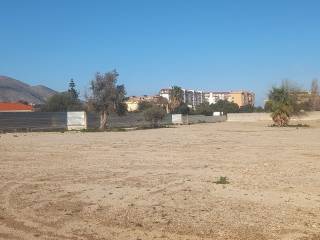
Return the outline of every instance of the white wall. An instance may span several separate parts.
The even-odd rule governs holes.
[[[176,114],[172,114],[172,123],[175,124],[185,124],[204,123],[211,123],[227,121],[225,116],[213,116],[195,115],[188,115]]]
[[[82,111],[80,112],[67,112],[67,129],[70,130],[77,130],[86,129],[87,127],[87,119],[86,112]]]
[[[234,122],[248,122],[267,121],[272,121],[271,114],[272,113],[229,113],[227,116],[227,121]],[[320,111],[317,111],[313,112],[308,112],[304,114],[299,116],[295,116],[291,118],[291,121],[315,121],[320,120]]]
[[[227,114],[227,121],[234,122],[249,122],[266,121],[272,121],[272,119],[270,115],[270,113],[231,113]]]

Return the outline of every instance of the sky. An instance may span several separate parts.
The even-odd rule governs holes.
[[[159,89],[176,85],[189,89],[222,91],[237,90],[249,90],[255,92],[257,105],[261,105],[271,87],[288,78],[301,87],[309,89],[313,78],[320,78],[320,13],[320,0],[270,0],[266,1],[248,0],[119,0],[110,1],[106,0],[0,0],[0,74],[12,77],[32,85],[42,84],[59,91],[67,90],[69,79],[74,77],[75,83],[83,96],[96,72],[105,72],[115,69],[119,72],[119,84],[125,84],[128,95],[158,94]]]

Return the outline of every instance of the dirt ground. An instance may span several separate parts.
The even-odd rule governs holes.
[[[122,132],[90,133],[71,132],[65,133],[16,133],[0,135],[0,239],[108,239],[131,240],[172,239],[182,240],[209,239],[230,239],[247,240],[282,239],[293,240],[320,239],[320,124],[315,124],[308,128],[287,128],[283,129],[267,127],[265,123],[217,123],[183,126],[173,128]],[[227,176],[231,183],[223,185],[214,183],[221,176]]]

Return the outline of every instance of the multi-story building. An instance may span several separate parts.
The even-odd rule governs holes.
[[[160,96],[167,99],[169,101],[170,101],[170,97],[172,89],[168,88],[163,88],[165,89],[161,89],[160,92]]]
[[[243,91],[233,91],[229,93],[230,98],[229,101],[232,102],[236,103],[240,107],[248,105],[254,106],[255,102],[255,95],[253,92]]]
[[[198,105],[204,102],[204,92],[200,91],[184,89],[181,89],[183,94],[183,103],[187,104],[189,108],[193,108]],[[167,88],[165,89],[161,89],[160,92],[160,96],[165,98],[169,101],[170,101],[172,89]]]
[[[230,92],[205,92],[204,97],[206,102],[208,102],[210,104],[214,104],[218,102],[220,100],[229,100],[230,96]]]
[[[183,102],[187,104],[190,108],[193,108],[198,105],[204,102],[204,93],[202,91],[198,91],[192,90],[182,89],[183,93]]]
[[[210,104],[214,104],[218,102],[220,100],[224,100],[238,104],[239,106],[240,107],[248,105],[254,106],[255,100],[255,95],[253,92],[245,91],[234,91],[226,92],[228,91],[221,92],[217,92],[213,91],[209,92],[198,91],[192,90],[182,89],[183,93],[183,102],[187,104],[190,108],[194,108],[198,105],[202,103],[207,102]],[[160,96],[164,97],[170,101],[171,89],[167,88],[168,89],[161,89],[160,92]]]

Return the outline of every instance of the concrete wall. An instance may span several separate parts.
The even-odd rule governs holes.
[[[67,112],[67,129],[70,130],[77,130],[86,129],[87,127],[87,119],[86,112],[82,111],[78,112]]]
[[[0,112],[0,130],[3,131],[29,130],[49,130],[66,129],[67,123],[67,112]]]
[[[78,130],[87,128],[86,117],[86,112],[0,112],[0,131],[17,131],[24,130],[22,131],[51,130],[66,130],[64,129],[73,130]]]
[[[144,114],[142,113],[130,113],[130,112],[123,116],[119,116],[115,114],[111,114],[109,118],[109,127],[116,128],[122,128],[139,127],[150,126],[150,122],[146,121],[144,118]],[[98,115],[94,113],[88,113],[87,118],[88,129],[89,128],[93,129],[99,127],[100,119]],[[161,124],[171,124],[171,115],[167,115],[161,122]]]
[[[67,130],[79,130],[87,128],[94,129],[99,127],[100,119],[98,115],[94,113],[76,112],[11,112],[9,113],[0,113],[0,131],[31,130]],[[115,114],[112,114],[109,119],[109,127],[114,128],[122,128],[139,127],[150,126],[151,122],[145,121],[143,113],[128,113],[124,116],[119,116]],[[174,115],[168,114],[161,122],[161,124],[166,125],[174,123],[183,124],[201,123],[204,122],[211,123],[225,121],[227,117],[223,116],[214,116],[192,115],[187,116],[178,114]],[[177,123],[177,118],[180,119]]]
[[[210,123],[221,122],[226,121],[226,116],[213,116],[195,115],[188,115],[176,114],[172,114],[172,123],[175,124],[186,124],[205,123]]]
[[[234,122],[249,122],[266,121],[272,121],[272,119],[270,115],[270,113],[231,113],[227,114],[227,121]]]
[[[295,117],[292,117],[292,120],[301,121],[320,121],[320,111],[314,111],[312,112],[308,112],[299,116]]]
[[[229,113],[227,116],[227,121],[234,122],[249,122],[268,121],[272,122],[271,113]],[[320,111],[317,111],[313,112],[308,112],[304,114],[297,116],[292,117],[290,121],[315,121],[319,120],[320,122]]]

